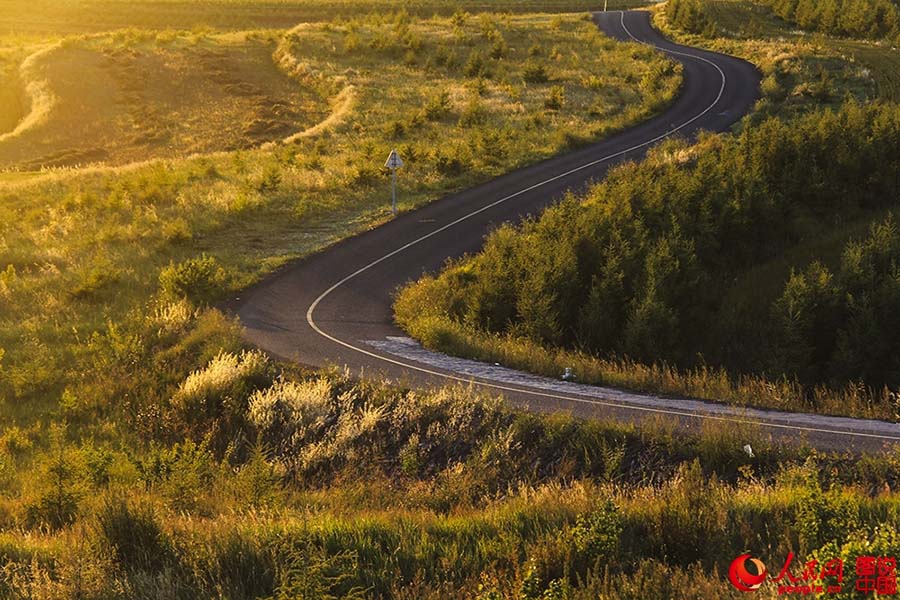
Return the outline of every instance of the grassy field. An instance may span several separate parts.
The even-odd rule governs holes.
[[[429,598],[543,600],[743,597],[723,577],[732,558],[748,550],[774,567],[791,551],[823,559],[900,554],[900,455],[822,455],[800,443],[782,447],[751,427],[709,426],[689,436],[663,420],[638,427],[519,412],[464,388],[412,392],[330,371],[310,374],[243,347],[239,325],[208,305],[282,264],[390,218],[384,157],[395,146],[408,164],[400,177],[402,209],[412,208],[448,192],[606,135],[663,108],[681,84],[677,67],[645,48],[606,40],[583,15],[523,14],[454,15],[456,8],[524,11],[538,3],[481,2],[169,1],[0,2],[0,29],[16,30],[0,42],[0,175],[0,597],[33,600]],[[541,10],[583,9],[583,2],[540,2]],[[780,105],[802,112],[815,102],[802,94]],[[383,8],[406,8],[410,14],[366,15]],[[656,386],[673,372],[643,372]],[[871,90],[872,81],[853,75],[857,91]],[[777,590],[768,582],[756,595],[774,599]],[[712,378],[702,373],[694,384],[710,386]]]
[[[273,38],[272,64],[286,75],[272,78],[302,90],[300,98],[320,97],[331,112],[323,121],[291,137],[292,128],[275,132],[291,141],[272,147],[131,164],[8,174],[0,189],[0,259],[4,273],[0,289],[0,346],[6,350],[2,365],[4,423],[26,412],[37,416],[56,404],[62,392],[92,353],[90,339],[108,335],[132,312],[142,315],[155,311],[160,272],[166,265],[208,253],[228,272],[219,289],[239,289],[272,268],[388,218],[389,188],[381,166],[391,147],[397,147],[408,164],[400,178],[402,210],[421,204],[446,192],[595,139],[657,111],[678,90],[679,70],[646,48],[611,42],[583,16],[466,17],[420,21],[404,17],[375,18],[339,25],[305,25]],[[232,114],[247,98],[223,93],[220,86],[240,88],[240,67],[249,68],[247,52],[211,36],[186,53],[211,53],[208,91],[222,101],[213,108],[191,104],[197,97],[187,94],[165,99],[177,103],[176,115],[195,115],[196,127],[178,131],[188,142],[222,121],[207,122],[201,115]],[[70,136],[66,113],[50,113],[0,145],[4,152],[31,151],[27,141]],[[100,139],[117,139],[133,131],[131,122],[91,120],[83,137],[87,149]],[[146,147],[178,155],[184,149],[121,141],[121,160]],[[110,94],[97,95],[92,115],[120,109]],[[136,42],[142,53],[157,55],[180,43],[178,38],[159,49],[156,42]],[[114,35],[89,42],[101,48],[117,43]],[[76,43],[59,52],[89,53]],[[211,137],[225,145],[230,129]],[[229,80],[212,75],[223,67],[229,70]],[[142,110],[159,111],[163,107],[150,101]],[[241,144],[260,141],[240,133]],[[254,53],[266,46],[253,42]]]
[[[105,31],[126,28],[151,29],[188,29],[208,27],[216,29],[242,30],[264,28],[285,29],[302,22],[330,21],[336,18],[348,19],[368,14],[407,11],[411,14],[427,17],[438,15],[448,16],[458,10],[473,12],[512,12],[517,13],[540,12],[585,12],[602,8],[596,1],[584,0],[460,0],[452,3],[439,0],[205,0],[201,2],[189,0],[161,0],[150,2],[131,2],[127,0],[38,0],[34,2],[19,0],[0,0],[0,33],[65,34]],[[609,9],[631,8],[646,5],[645,0],[610,0]]]
[[[515,412],[463,388],[418,393],[353,381],[339,373],[306,374],[281,371],[256,352],[224,353],[176,384],[170,401],[158,407],[156,443],[139,452],[95,438],[73,441],[63,428],[49,430],[46,452],[33,452],[47,443],[20,429],[7,429],[0,440],[0,594],[14,598],[149,599],[461,598],[525,600],[567,599],[738,598],[723,576],[733,558],[746,551],[779,566],[789,552],[823,561],[839,557],[850,563],[861,554],[893,555],[900,547],[900,499],[891,489],[900,484],[900,458],[895,452],[881,457],[817,454],[801,446],[781,447],[751,428],[710,426],[696,435],[679,434],[662,420],[637,429],[613,423]],[[218,331],[219,338],[202,341],[206,351],[238,344],[236,331]],[[185,324],[187,333],[202,325],[210,313]],[[767,582],[759,597],[775,598],[775,585]],[[852,595],[853,578],[847,575],[842,590]],[[752,445],[754,458],[740,449]]]

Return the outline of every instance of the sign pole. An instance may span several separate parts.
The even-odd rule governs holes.
[[[396,150],[392,150],[385,164],[385,167],[390,169],[392,174],[392,200],[391,209],[394,216],[398,215],[397,200],[397,169],[404,166],[404,162],[400,157]]]
[[[397,200],[396,177],[396,168],[391,169],[392,173],[392,213],[395,217],[397,214]]]

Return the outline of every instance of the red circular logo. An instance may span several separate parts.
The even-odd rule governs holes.
[[[743,592],[751,592],[757,590],[765,579],[767,573],[764,564],[758,559],[754,558],[748,553],[737,557],[731,564],[729,570],[729,578],[734,587]],[[747,567],[749,562],[757,573],[755,574],[750,572]]]

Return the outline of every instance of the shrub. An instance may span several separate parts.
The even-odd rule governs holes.
[[[622,525],[618,510],[612,500],[608,500],[596,510],[579,516],[571,533],[576,548],[589,566],[593,566],[597,561],[607,562],[616,556],[619,543],[619,537],[622,532]]]
[[[37,500],[26,505],[26,525],[30,527],[46,527],[52,530],[58,530],[75,522],[79,514],[79,502],[81,493],[77,485],[77,475],[76,466],[69,457],[65,441],[65,427],[54,426],[51,430],[51,456],[44,469],[43,485],[46,487]]]
[[[175,511],[195,512],[202,507],[205,495],[209,492],[216,478],[219,466],[210,452],[208,440],[198,444],[190,440],[169,447],[154,447],[135,460],[135,465],[140,476],[146,487],[158,491],[169,503]]]
[[[494,40],[489,54],[492,59],[498,60],[503,58],[507,55],[509,48],[503,36],[498,33]]]
[[[426,104],[424,110],[426,118],[430,121],[439,121],[449,115],[452,107],[450,99],[450,95],[448,91],[443,91],[430,99]]]
[[[214,257],[204,254],[197,258],[189,259],[176,265],[171,263],[161,271],[159,278],[161,296],[166,300],[175,301],[182,299],[186,299],[197,305],[204,305],[209,304],[221,298],[226,288],[227,276],[225,271]]]
[[[484,57],[481,52],[477,50],[473,50],[463,68],[463,74],[468,77],[488,77],[485,61]]]
[[[477,96],[470,99],[460,115],[459,124],[462,127],[470,127],[483,125],[487,122],[489,114],[487,110]]]
[[[562,86],[552,86],[544,102],[544,107],[549,110],[560,110],[563,106],[565,102],[565,88]]]
[[[185,426],[188,432],[198,439],[212,433],[217,443],[226,441],[221,438],[236,436],[242,428],[248,400],[253,392],[271,383],[271,367],[265,355],[257,351],[246,351],[239,354],[229,353],[220,353],[205,368],[192,372],[182,383],[174,395],[171,402],[173,413],[177,421]]]
[[[231,487],[236,499],[245,507],[253,509],[269,508],[275,506],[280,498],[282,490],[281,485],[281,478],[268,458],[266,448],[258,441],[252,448],[247,462],[242,465],[231,482]]]
[[[261,437],[262,442],[279,452],[284,453],[295,450],[318,434],[335,408],[332,403],[333,387],[327,379],[322,378],[304,382],[279,382],[268,388],[256,391],[251,397],[248,404],[247,418],[254,426]]]
[[[522,76],[525,82],[538,84],[547,82],[550,79],[546,69],[542,63],[535,62],[531,62],[524,67]]]

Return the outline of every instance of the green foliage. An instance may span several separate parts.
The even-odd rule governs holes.
[[[549,81],[549,75],[543,63],[539,62],[532,62],[524,67],[522,74],[523,79],[527,83],[541,84]]]
[[[710,37],[714,37],[716,33],[714,24],[706,13],[705,0],[670,0],[665,5],[666,14],[670,23],[679,28],[691,33],[700,34]]]
[[[226,288],[227,280],[227,274],[215,257],[204,254],[197,258],[192,258],[178,264],[171,263],[161,271],[159,277],[160,293],[163,298],[173,301],[181,299],[186,299],[197,305],[205,305],[220,299]]]
[[[257,509],[272,508],[278,504],[282,493],[282,485],[281,478],[267,455],[266,450],[262,444],[256,443],[251,449],[248,459],[239,469],[232,483],[233,492],[238,501],[250,509]]]
[[[615,557],[618,550],[619,540],[622,530],[621,519],[617,507],[610,499],[593,512],[579,516],[572,531],[572,536],[577,550],[591,566],[598,561],[608,562]]]
[[[353,552],[348,551],[332,554],[309,542],[298,544],[284,544],[278,563],[278,582],[274,598],[278,600],[336,600],[340,598],[350,600],[365,597],[363,589],[352,584],[354,572],[358,570],[358,560]]]
[[[560,110],[565,102],[565,88],[562,86],[552,86],[550,89],[544,103],[544,107],[549,110]]]
[[[466,77],[477,78],[489,78],[490,76],[487,70],[486,60],[481,52],[477,50],[473,50],[470,54],[463,68],[463,73]]]
[[[425,116],[430,121],[440,121],[449,115],[452,108],[449,91],[442,91],[436,95],[431,97],[424,107]]]
[[[37,499],[26,506],[26,525],[30,527],[45,527],[51,530],[58,530],[75,522],[79,513],[79,504],[82,494],[77,484],[76,466],[69,455],[67,449],[65,427],[54,426],[50,431],[51,447],[50,457],[44,468],[45,476],[42,487],[44,488]]]
[[[836,276],[819,263],[812,263],[804,273],[792,275],[774,309],[776,316],[781,322],[781,336],[778,343],[782,364],[807,381],[835,381],[858,379],[873,385],[894,386],[900,379],[899,347],[895,336],[890,333],[900,326],[895,308],[900,300],[900,234],[892,217],[883,222],[873,224],[867,239],[848,244],[844,251],[839,271]]]
[[[214,458],[206,442],[197,444],[189,440],[169,447],[154,447],[135,460],[135,465],[145,486],[149,489],[158,492],[175,511],[196,512],[204,508],[204,500],[214,485],[219,467]]]
[[[822,489],[817,473],[807,468],[805,486],[796,496],[796,527],[802,547],[807,553],[828,543],[841,543],[860,528],[860,510],[859,501],[856,496],[837,486],[827,490]]]

